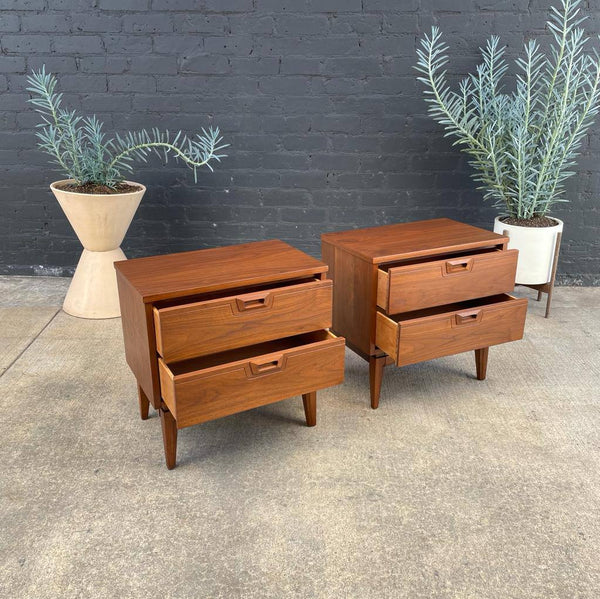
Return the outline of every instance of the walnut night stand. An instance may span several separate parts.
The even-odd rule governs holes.
[[[518,250],[507,250],[508,237],[448,219],[435,219],[424,221],[322,234],[322,258],[329,266],[334,285],[333,332],[344,336],[349,347],[370,363],[371,407],[377,409],[384,366],[392,363],[401,366],[475,349],[477,379],[485,379],[489,346],[523,338],[527,301],[507,294],[514,289]]]
[[[344,373],[344,339],[331,334],[332,281],[326,279],[327,265],[280,241],[274,240],[198,251],[128,260],[115,263],[121,308],[126,359],[137,380],[141,418],[147,420],[150,403],[159,411],[167,468],[175,467],[178,429],[243,411],[302,394],[307,426],[316,425],[316,390],[342,383]]]

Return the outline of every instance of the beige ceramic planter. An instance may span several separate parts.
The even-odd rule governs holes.
[[[146,189],[142,184],[126,181],[130,185],[138,185],[141,189],[135,192],[119,194],[101,195],[76,193],[57,189],[57,185],[72,182],[70,179],[53,183],[50,187],[84,248],[63,305],[64,311],[73,316],[96,319],[119,317],[120,313],[115,271],[113,263],[118,260],[126,260],[125,255],[119,247],[128,229]]]

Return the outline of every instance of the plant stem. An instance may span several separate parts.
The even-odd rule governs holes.
[[[428,64],[427,75],[430,87],[434,94],[437,104],[458,131],[474,145],[479,147],[481,151],[488,153],[488,151],[482,144],[460,125],[445,105],[441,98],[433,76],[432,59],[433,43],[430,43],[428,50]]]
[[[563,122],[564,120],[570,83],[572,74],[572,69],[575,52],[575,46],[570,52],[567,73],[563,91],[560,109],[560,118],[558,118],[548,147],[544,155],[534,194],[534,198],[538,198],[541,187],[545,177],[550,160],[553,156],[560,129],[558,124]],[[537,206],[537,201],[533,201],[531,207]],[[527,218],[532,218],[535,214],[532,212]]]
[[[163,147],[167,151],[171,151],[179,158],[192,167],[197,168],[205,165],[208,163],[209,159],[198,162],[191,159],[177,147],[169,143],[161,142],[147,142],[149,143],[140,144],[126,149],[115,156],[108,166],[108,170],[112,169],[118,162],[120,159],[129,154],[138,150],[145,148]]]

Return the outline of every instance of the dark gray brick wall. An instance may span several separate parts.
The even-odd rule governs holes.
[[[549,0],[0,0],[0,191],[3,211],[0,221],[0,271],[6,273],[72,273],[80,246],[47,186],[60,176],[48,167],[46,157],[34,148],[33,126],[38,120],[26,102],[25,73],[44,64],[60,76],[60,86],[72,107],[95,113],[113,130],[155,126],[192,131],[203,125],[218,124],[231,145],[230,155],[214,174],[203,172],[196,186],[188,169],[156,162],[139,169],[134,177],[149,187],[123,246],[130,257],[278,237],[318,256],[319,234],[323,231],[443,216],[490,228],[495,211],[483,202],[468,174],[467,160],[452,148],[437,125],[426,117],[421,92],[414,73],[416,38],[434,23],[440,24],[453,51],[452,74],[458,76],[477,64],[477,49],[491,33],[501,34],[513,57],[524,41],[523,31],[543,37]],[[585,144],[577,177],[568,188],[571,202],[555,213],[567,222],[560,271],[563,282],[599,283],[598,194],[600,179],[600,125],[596,125]],[[586,1],[589,31],[600,31],[600,0]]]

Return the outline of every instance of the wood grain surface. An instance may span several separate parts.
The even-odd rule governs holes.
[[[322,241],[334,246],[339,247],[350,253],[377,264],[415,257],[449,253],[455,251],[488,246],[506,246],[508,237],[446,218],[436,219],[396,224],[322,234]]]
[[[378,304],[389,313],[393,314],[452,303],[469,299],[511,292],[514,286],[518,254],[518,250],[507,250],[482,253],[466,254],[458,258],[435,260],[410,265],[394,267],[386,271],[380,269],[378,275]]]
[[[159,359],[160,376],[164,401],[176,418],[178,429],[298,395],[307,393],[342,382],[344,374],[344,340],[327,331],[320,331],[223,353],[217,356],[212,356],[170,365]]]
[[[158,351],[166,362],[178,361],[271,340],[331,327],[332,282],[328,280],[314,280],[309,283],[286,286],[248,294],[240,294],[214,300],[184,304],[154,310],[154,316]]]
[[[310,276],[327,271],[327,267],[321,262],[279,240],[264,241],[196,251],[127,260],[115,263],[115,268],[125,276],[145,302],[155,302],[171,298],[177,298],[258,284]]]
[[[527,300],[523,298],[518,299],[506,294],[485,299],[446,306],[439,309],[403,314],[398,317],[378,313],[377,345],[396,360],[397,365],[406,365],[466,351],[478,349],[522,338],[526,314]],[[397,329],[397,337],[393,333],[393,329]]]

